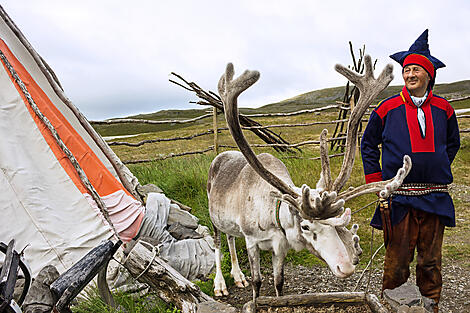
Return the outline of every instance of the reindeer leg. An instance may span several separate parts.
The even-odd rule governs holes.
[[[274,283],[276,292],[276,296],[282,296],[283,293],[282,288],[283,290],[284,278],[284,261],[286,254],[287,251],[282,251],[282,250],[277,253],[273,252],[272,257],[273,271],[274,279]]]
[[[216,271],[216,275],[214,279],[214,295],[217,297],[225,296],[229,294],[228,292],[222,272],[221,263],[221,234],[220,230],[217,229],[214,224],[213,224],[215,244],[215,251]]]
[[[262,280],[261,278],[260,265],[260,261],[259,248],[257,244],[250,244],[248,238],[245,238],[247,247],[248,257],[250,264],[251,273],[252,277],[253,301],[256,302],[256,298],[259,296],[259,292],[261,285]]]
[[[236,249],[235,244],[235,237],[228,235],[227,234],[227,238],[231,259],[232,268],[231,271],[231,275],[234,279],[235,283],[237,287],[242,288],[246,287],[249,285],[246,279],[239,266]]]

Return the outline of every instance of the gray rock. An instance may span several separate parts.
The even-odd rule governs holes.
[[[177,205],[172,203],[170,206],[169,214],[167,222],[168,225],[179,223],[183,226],[192,229],[197,229],[198,225],[198,218],[194,216],[190,213],[182,209]]]
[[[407,305],[408,307],[415,306],[422,306],[422,297],[419,291],[418,287],[413,284],[406,283],[394,289],[386,289],[383,294],[386,301],[391,305],[393,309],[397,310],[399,306],[403,305]]]
[[[397,309],[397,313],[408,313],[410,308],[406,305],[400,305]]]
[[[424,307],[427,311],[432,312],[433,312],[433,307],[434,309],[435,302],[434,300],[423,296],[423,301]]]
[[[237,309],[227,304],[218,302],[216,301],[206,301],[208,302],[203,302],[198,304],[197,307],[197,313],[237,313]]]
[[[143,186],[142,185],[138,185],[136,189],[137,189],[137,191],[142,197],[146,197],[148,194],[149,193],[153,192],[158,193],[163,193],[163,191],[157,186],[153,184],[147,184]]]
[[[174,238],[178,240],[187,239],[198,239],[203,238],[203,236],[192,229],[188,228],[184,226],[181,223],[177,222],[175,223],[170,225],[167,229]]]
[[[244,313],[256,313],[256,303],[254,301],[250,301],[246,303],[245,303],[243,307],[241,312]]]
[[[56,280],[59,276],[59,273],[55,267],[51,265],[48,265],[41,270],[38,275],[33,281],[24,302],[23,307],[23,311],[26,313],[43,313],[50,312],[54,304],[54,300],[50,291],[50,284]]]
[[[415,285],[408,282],[392,290],[386,289],[383,294],[386,301],[390,304],[392,308],[398,312],[403,313],[416,312],[414,313],[427,312],[433,312],[434,300],[425,297],[420,294],[419,288]]]
[[[409,308],[408,313],[427,313],[430,311],[428,311],[423,307],[414,306]]]

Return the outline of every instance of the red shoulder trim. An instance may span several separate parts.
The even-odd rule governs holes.
[[[385,100],[380,103],[379,104],[375,110],[381,119],[383,119],[388,112],[398,107],[404,103],[401,96],[399,94]]]
[[[454,109],[453,108],[446,99],[443,98],[435,95],[433,101],[431,101],[431,105],[443,110],[446,111],[447,119],[449,119],[452,115],[454,113]]]

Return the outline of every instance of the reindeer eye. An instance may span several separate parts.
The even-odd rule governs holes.
[[[303,225],[301,226],[302,230],[307,231],[309,230],[309,226],[307,225]]]
[[[313,240],[316,241],[317,239],[317,234],[315,233],[313,233]]]

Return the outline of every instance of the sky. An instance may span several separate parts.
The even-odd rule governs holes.
[[[391,1],[367,0],[342,1],[290,0],[286,1],[268,0],[197,0],[148,1],[96,0],[2,0],[0,3],[36,50],[55,71],[67,95],[88,119],[95,120],[154,112],[166,109],[205,108],[188,102],[198,100],[194,94],[169,82],[170,72],[175,72],[205,89],[216,91],[218,81],[229,61],[234,64],[236,75],[247,69],[261,71],[260,80],[239,97],[239,107],[256,107],[290,98],[309,91],[345,85],[346,79],[333,70],[336,63],[347,65],[352,63],[348,42],[352,41],[356,54],[364,44],[366,53],[377,59],[376,77],[387,63],[394,63],[394,79],[392,85],[402,85],[401,66],[388,57],[391,53],[406,50],[425,29],[429,29],[430,52],[448,66],[437,71],[436,84],[470,79],[470,0]]]

